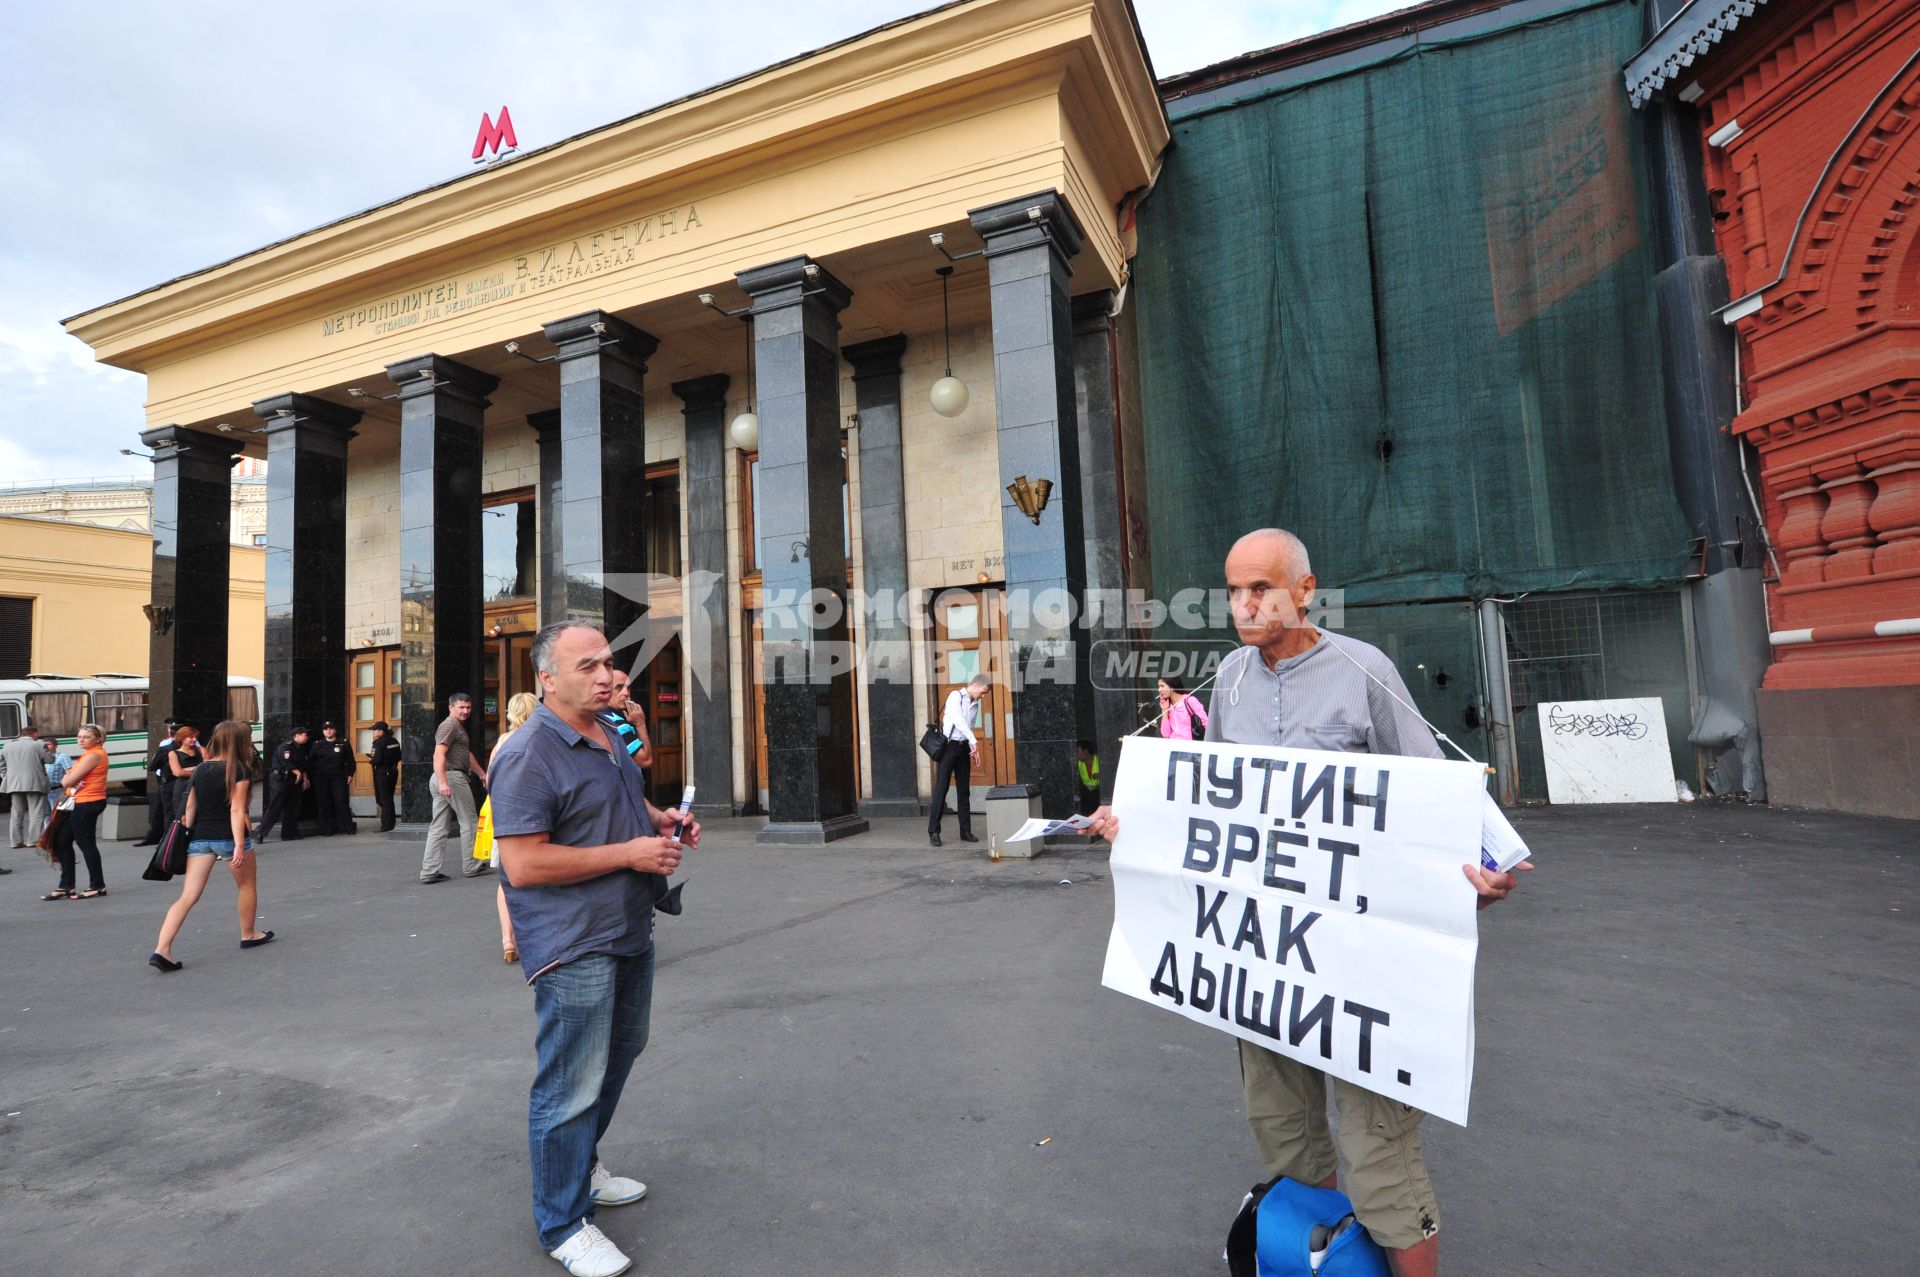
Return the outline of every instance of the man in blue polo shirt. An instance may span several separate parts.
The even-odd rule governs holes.
[[[636,1202],[646,1193],[644,1183],[610,1174],[597,1155],[631,1068],[647,1043],[654,962],[650,918],[685,847],[697,846],[700,825],[689,816],[649,805],[641,771],[613,730],[597,719],[609,704],[614,684],[612,656],[603,632],[583,623],[563,622],[544,627],[535,638],[531,656],[544,696],[533,717],[496,750],[491,770],[492,818],[504,886],[523,968],[535,993],[537,1063],[528,1112],[534,1215],[542,1246],[575,1277],[614,1277],[632,1263],[593,1223],[595,1208]]]

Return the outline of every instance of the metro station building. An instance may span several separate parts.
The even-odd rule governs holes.
[[[1129,362],[1115,330],[1133,252],[1130,199],[1149,185],[1169,130],[1137,28],[1124,0],[1002,0],[949,5],[438,185],[67,320],[102,361],[146,375],[154,463],[155,603],[172,621],[153,635],[153,719],[218,717],[228,660],[226,520],[228,466],[241,453],[268,459],[266,738],[335,718],[363,741],[374,719],[400,723],[405,752],[404,820],[424,820],[432,734],[452,691],[475,696],[487,743],[511,694],[534,687],[528,649],[538,625],[568,615],[658,639],[636,681],[652,726],[660,794],[694,782],[705,811],[769,813],[768,840],[825,841],[864,828],[863,815],[922,811],[928,765],[913,744],[947,688],[994,670],[979,783],[1032,780],[1050,811],[1071,808],[1075,741],[1133,704],[1098,706],[1085,679],[1014,688],[1003,674],[1026,652],[1083,665],[1094,633],[1004,603],[1035,592],[1122,588],[1124,434],[1115,402]],[[907,600],[817,629],[766,601],[855,592]],[[948,417],[930,407],[930,387],[949,372],[966,385],[967,406]],[[878,656],[859,669],[834,668],[826,645],[849,634]],[[1051,483],[1045,508],[1023,513],[1007,487]]]

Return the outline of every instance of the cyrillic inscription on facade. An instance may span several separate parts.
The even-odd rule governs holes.
[[[495,269],[472,276],[431,279],[322,319],[322,338],[353,334],[381,336],[637,264],[666,240],[703,227],[697,206],[692,203],[607,225],[587,234],[547,244],[514,256]]]

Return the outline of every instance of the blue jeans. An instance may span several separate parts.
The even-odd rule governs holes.
[[[598,954],[575,960],[541,975],[534,983],[536,1022],[536,1072],[530,1095],[529,1132],[534,1217],[543,1250],[553,1251],[593,1217],[590,1180],[599,1141],[610,1123],[631,1068],[647,1044],[655,957],[651,950],[629,958]]]

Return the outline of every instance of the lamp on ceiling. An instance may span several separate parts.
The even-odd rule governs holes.
[[[930,404],[936,413],[947,418],[958,417],[966,408],[970,400],[970,393],[965,383],[953,375],[951,364],[950,322],[948,289],[948,282],[954,268],[949,264],[936,268],[942,284],[943,336],[945,355],[945,374],[932,385],[929,395]]]

